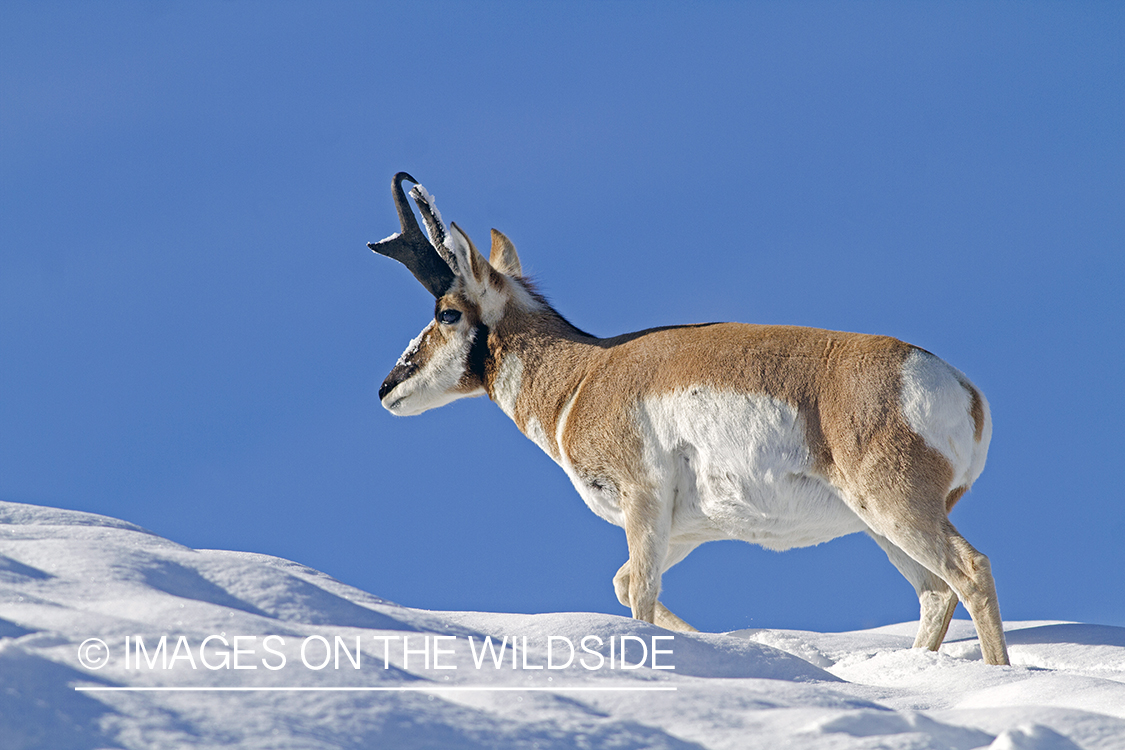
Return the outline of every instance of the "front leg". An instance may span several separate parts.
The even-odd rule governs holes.
[[[620,599],[624,593],[628,598],[622,602],[631,608],[633,618],[655,624],[663,565],[668,553],[671,519],[671,503],[665,501],[657,492],[647,489],[623,494],[622,503],[625,514],[625,527],[629,556],[628,560],[615,578],[615,588],[620,578],[623,590],[617,591]]]
[[[655,606],[654,615],[655,625],[669,630],[683,632],[698,632],[697,629],[673,613],[658,600]],[[619,569],[612,580],[618,600],[625,606],[630,606],[630,564],[628,560]],[[683,555],[676,556],[673,548],[673,556],[677,562]],[[665,569],[669,566],[666,560]]]

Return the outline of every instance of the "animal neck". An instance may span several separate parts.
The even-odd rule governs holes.
[[[487,395],[516,423],[520,430],[556,460],[561,456],[558,441],[562,417],[587,374],[596,366],[605,351],[598,344],[600,340],[576,329],[551,308],[518,313],[505,318],[489,336],[489,350],[493,360],[486,382]]]

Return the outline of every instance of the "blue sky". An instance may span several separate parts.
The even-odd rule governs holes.
[[[395,419],[378,405],[377,388],[407,343],[432,315],[432,300],[403,268],[365,248],[398,228],[388,191],[391,174],[407,169],[432,191],[443,213],[482,243],[496,226],[516,242],[525,268],[572,323],[603,336],[664,324],[725,320],[795,324],[893,335],[933,351],[967,373],[989,396],[996,426],[988,468],[951,518],[971,542],[991,557],[1004,617],[1125,624],[1125,513],[1122,496],[1125,242],[1125,9],[1115,3],[96,3],[4,3],[0,10],[0,498],[98,512],[127,519],[192,547],[246,550],[292,558],[397,602],[425,608],[530,612],[580,610],[623,613],[609,580],[626,556],[624,534],[587,511],[563,473],[486,400],[465,401],[412,419]],[[664,602],[699,628],[785,627],[842,630],[917,618],[915,594],[868,538],[854,537],[781,555],[734,542],[706,545],[665,576]]]

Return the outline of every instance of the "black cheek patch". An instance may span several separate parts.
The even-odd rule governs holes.
[[[473,385],[483,387],[485,381],[487,364],[491,356],[488,347],[488,340],[490,333],[489,327],[483,324],[476,324],[474,331],[474,339],[468,355],[466,371],[476,381]]]

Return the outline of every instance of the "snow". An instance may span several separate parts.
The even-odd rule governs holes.
[[[435,199],[423,185],[415,184],[410,193],[418,204],[430,243],[455,273],[458,267],[455,255],[451,250],[448,242],[449,234],[440,212],[437,208]]]
[[[845,633],[753,629],[725,634],[676,634],[623,617],[595,613],[515,614],[426,611],[399,606],[294,562],[257,554],[187,548],[126,522],[87,513],[0,502],[0,747],[6,748],[494,748],[743,748],[752,747],[1040,750],[1125,748],[1125,628],[1059,621],[1007,623],[1012,667],[985,666],[970,622],[955,621],[940,653],[911,650],[915,622]]]

